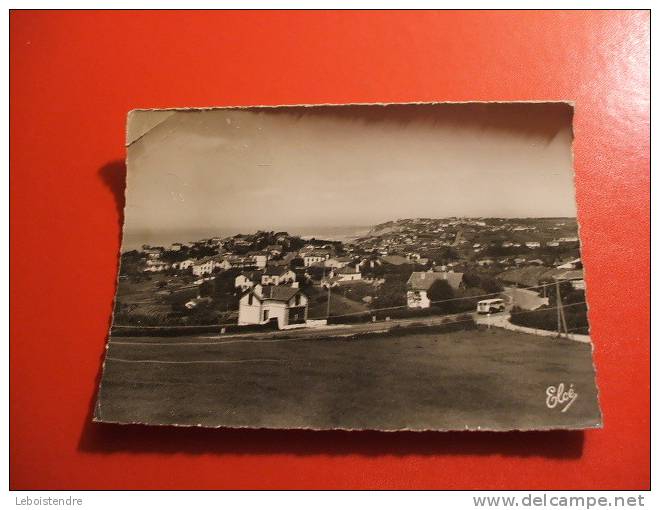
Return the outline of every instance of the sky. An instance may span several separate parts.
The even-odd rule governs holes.
[[[421,105],[367,105],[162,111],[136,111],[130,115],[124,239],[151,241],[167,235],[186,240],[185,232],[252,232],[256,230],[304,229],[377,224],[397,218],[466,216],[519,217],[576,216],[572,164],[572,106],[562,103],[442,103]]]

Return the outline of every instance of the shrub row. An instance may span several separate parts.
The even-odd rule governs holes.
[[[111,336],[124,337],[130,336],[131,337],[162,337],[185,336],[193,334],[203,334],[207,333],[220,334],[221,329],[225,327],[225,333],[254,333],[278,330],[275,322],[261,325],[240,325],[235,324],[225,325],[183,326],[155,327],[141,327],[137,326],[123,327],[113,327],[111,331]]]
[[[415,323],[408,325],[396,325],[386,331],[371,333],[366,332],[354,334],[344,338],[351,339],[400,337],[410,335],[426,333],[437,334],[447,333],[477,329],[477,325],[472,316],[467,315],[463,315],[453,319],[445,319],[442,324],[430,325]]]
[[[538,329],[553,331],[557,331],[557,312],[555,308],[544,306],[535,310],[524,310],[518,307],[514,307],[511,312],[510,322],[517,325]],[[585,334],[589,334],[588,322],[586,305],[577,305],[564,308],[564,314],[568,328],[570,333]]]
[[[374,315],[379,322],[388,318],[393,319],[420,318],[434,316],[440,316],[449,314],[444,308],[431,306],[432,307],[421,309],[417,309],[399,308],[391,310],[367,311],[359,314],[342,316],[328,317],[328,324],[351,324],[371,322]],[[454,313],[459,313],[475,309],[471,306],[466,308],[458,307]]]

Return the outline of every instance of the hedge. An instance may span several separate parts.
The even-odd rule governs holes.
[[[221,329],[225,327],[225,333],[252,333],[272,331],[277,330],[277,325],[274,321],[270,323],[261,325],[240,325],[235,324],[223,325],[184,326],[142,327],[137,326],[119,327],[114,326],[111,330],[111,336],[160,337],[185,336],[193,334],[220,334]]]
[[[534,310],[524,310],[516,306],[511,311],[510,323],[526,327],[551,331],[557,331],[557,308],[544,306]],[[564,308],[564,314],[568,328],[570,333],[585,334],[589,334],[589,330],[586,305],[573,305]]]

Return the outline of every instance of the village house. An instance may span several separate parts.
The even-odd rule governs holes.
[[[442,280],[447,281],[454,291],[458,289],[463,285],[463,273],[455,272],[432,272],[413,272],[410,277],[407,283],[408,290],[407,293],[407,306],[410,308],[428,308],[432,305],[428,295],[428,291],[435,282]]]
[[[193,259],[187,259],[182,261],[176,262],[172,264],[172,267],[176,269],[185,270],[191,267],[197,262]]]
[[[582,269],[582,265],[581,260],[580,258],[576,258],[562,263],[562,264],[557,266],[557,269]]]
[[[226,270],[232,267],[230,263],[228,262],[226,257],[222,257],[218,255],[214,255],[210,257],[205,257],[202,259],[196,260],[192,267],[193,268],[192,273],[196,276],[203,276],[211,274],[217,269],[221,269]]]
[[[382,264],[381,260],[378,259],[364,258],[357,264],[357,268],[359,269],[363,267],[365,268],[369,268],[373,269],[378,266],[381,266]]]
[[[342,268],[349,264],[353,260],[349,257],[333,257],[328,259],[324,261],[324,266],[328,268]]]
[[[234,281],[234,287],[239,289],[244,292],[251,288],[256,284],[261,282],[263,271],[253,270],[255,271],[249,271],[243,272],[237,276]]]
[[[532,241],[528,242],[525,242],[525,246],[528,248],[532,249],[539,248],[540,246],[540,242]]]
[[[223,264],[224,260],[221,260],[217,257],[206,257],[195,262],[192,267],[192,271],[193,275],[198,276],[202,276],[212,274],[216,268],[223,268]]]
[[[147,255],[147,258],[152,260],[159,259],[163,250],[162,248],[158,247],[152,247],[145,245],[143,245],[143,253]]]
[[[257,260],[254,255],[227,255],[218,261],[218,267],[225,270],[230,269],[235,269],[254,268],[258,267]]]
[[[354,281],[361,280],[362,278],[361,272],[357,269],[353,267],[348,266],[333,270],[333,275],[338,278],[338,281],[341,282]]]
[[[280,255],[284,252],[282,246],[278,245],[269,245],[263,250],[271,256],[275,257]]]
[[[239,299],[238,325],[249,325],[266,324],[272,321],[276,322],[279,330],[295,324],[304,324],[307,318],[308,297],[296,286],[263,286],[258,284]]]
[[[491,266],[495,264],[495,260],[488,258],[486,259],[481,259],[477,261],[477,264],[481,267],[486,267]]]
[[[330,258],[330,252],[327,250],[315,250],[306,253],[301,257],[303,258],[304,266],[308,267],[314,264],[320,263],[324,263],[328,259]]]
[[[170,265],[157,259],[150,259],[146,261],[146,265],[144,271],[147,272],[161,272],[169,268]]]
[[[281,259],[277,259],[279,260],[272,259],[268,261],[268,266],[273,267],[283,267],[290,268],[291,264],[289,264],[291,263],[283,258]]]
[[[184,306],[188,309],[192,309],[197,307],[198,305],[203,304],[210,304],[213,300],[209,297],[197,297],[186,302]]]
[[[296,282],[296,274],[292,270],[285,266],[268,266],[261,276],[261,285],[280,285]]]
[[[497,275],[498,279],[505,284],[520,287],[536,287],[547,277],[549,282],[550,274],[547,267],[530,265],[529,266],[521,267],[505,271]]]
[[[584,274],[582,269],[572,270],[561,270],[557,269],[559,270],[554,270],[552,276],[553,280],[560,282],[569,282],[575,290],[585,290]]]
[[[388,255],[390,256],[385,256],[381,258],[382,262],[388,264],[397,266],[410,263],[409,262],[409,260],[405,257],[397,255]]]
[[[266,267],[269,257],[267,253],[263,252],[250,252],[246,255],[250,258],[250,265],[253,265],[259,269],[262,269]]]

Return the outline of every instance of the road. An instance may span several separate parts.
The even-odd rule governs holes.
[[[514,303],[527,309],[533,309],[548,301],[547,298],[540,298],[535,292],[516,288],[506,288],[502,294],[507,303],[505,312],[485,315],[481,315],[475,312],[437,316],[431,316],[352,324],[342,324],[255,333],[245,333],[211,334],[207,333],[189,334],[184,337],[162,337],[156,342],[161,343],[194,343],[202,340],[209,343],[249,339],[269,340],[299,338],[322,338],[332,336],[349,336],[362,333],[372,333],[385,332],[396,326],[425,325],[429,326],[438,325],[447,320],[455,319],[460,316],[471,316],[477,324],[503,327],[510,317],[509,313]],[[111,339],[111,343],[156,343],[155,337],[116,337]]]
[[[549,301],[547,297],[542,297],[536,292],[531,290],[512,287],[507,287],[502,293],[504,297],[508,302],[509,309],[514,305],[515,305],[527,310],[533,310],[538,308],[543,305],[547,305]]]

